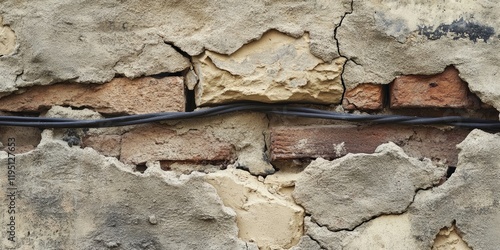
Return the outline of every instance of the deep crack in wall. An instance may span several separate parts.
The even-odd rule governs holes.
[[[1,230],[1,247],[25,247],[33,249],[450,249],[494,249],[498,246],[496,181],[498,135],[478,130],[438,126],[377,125],[282,116],[252,112],[241,112],[209,117],[112,128],[72,129],[43,129],[0,126],[0,183],[2,204],[1,225],[15,222],[15,231]],[[30,4],[9,0],[0,2],[0,114],[81,119],[91,119],[158,112],[179,112],[244,101],[291,104],[355,114],[401,114],[413,116],[456,116],[497,120],[500,96],[496,74],[500,24],[495,16],[499,8],[494,4],[447,0],[437,4],[431,1],[404,3],[397,1],[355,0],[275,2],[183,1],[39,1]],[[14,196],[16,217],[8,212]],[[15,195],[8,190],[15,175]],[[451,177],[446,169],[457,169]],[[17,242],[10,241],[13,232]]]

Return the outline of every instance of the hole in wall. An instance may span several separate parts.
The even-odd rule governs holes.
[[[145,163],[141,164],[136,165],[135,170],[134,168],[134,172],[140,172],[142,175],[147,169],[147,167]]]
[[[166,78],[164,77],[178,76],[182,76],[184,75],[184,71],[179,71],[181,72],[172,72],[174,73],[167,72],[163,72],[158,74],[150,75],[148,76],[156,79]]]
[[[165,41],[165,44],[169,45],[177,52],[183,56],[189,59],[191,58],[191,55],[190,55],[186,52],[181,49],[180,47],[176,46],[173,42]]]
[[[382,107],[389,107],[390,105],[390,86],[392,83],[392,82],[388,84],[383,84],[382,87],[382,93],[383,97],[382,102]]]
[[[185,111],[188,112],[194,111],[196,109],[195,96],[195,91],[193,90],[189,90],[189,89],[185,87],[185,101],[186,99],[185,107]]]
[[[160,160],[160,166],[162,170],[167,171],[176,171],[180,172],[189,173],[194,171],[203,172],[213,169],[222,170],[227,169],[227,166],[234,163],[234,160]]]
[[[456,166],[448,166],[446,174],[446,178],[448,179],[453,175],[456,170]]]

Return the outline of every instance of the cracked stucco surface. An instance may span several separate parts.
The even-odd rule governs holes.
[[[437,236],[443,235],[442,228],[454,226],[459,234],[445,243],[441,238],[433,247],[457,246],[457,241],[476,249],[494,249],[498,214],[497,172],[500,167],[496,154],[500,148],[500,136],[475,130],[458,146],[461,150],[457,171],[443,184],[432,188],[444,173],[444,169],[432,165],[428,159],[409,158],[397,145],[390,143],[381,145],[374,154],[351,154],[333,161],[315,160],[302,173],[284,169],[272,175],[256,177],[232,165],[226,170],[205,174],[193,172],[187,175],[160,170],[159,164],[150,161],[144,175],[132,172],[133,166],[123,164],[114,158],[102,156],[90,148],[70,148],[55,131],[45,130],[40,144],[35,150],[18,155],[22,193],[17,204],[24,209],[18,218],[21,243],[40,245],[69,247],[76,242],[83,242],[86,246],[103,248],[119,244],[128,250],[137,245],[181,249],[207,249],[207,245],[216,249],[277,249],[365,249],[372,246],[389,249],[429,249]],[[81,109],[72,117],[95,118],[95,113]],[[51,110],[50,116],[67,116],[69,110],[60,108]],[[294,197],[303,210],[289,197],[295,185]],[[1,152],[0,160],[5,161],[6,153]],[[302,237],[302,217],[305,232]],[[5,171],[0,178],[6,179]]]
[[[136,0],[121,2],[110,0],[96,2],[81,0],[74,1],[70,0],[59,1],[45,0],[27,3],[12,1],[0,1],[0,14],[17,35],[18,51],[12,55],[0,57],[0,73],[1,79],[0,92],[11,92],[18,88],[38,84],[42,85],[70,80],[80,82],[103,82],[111,80],[117,73],[130,77],[168,72],[179,72],[189,67],[189,60],[180,53],[185,53],[191,56],[201,54],[205,49],[222,54],[231,54],[245,44],[261,37],[266,31],[274,29],[298,38],[308,31],[310,37],[309,46],[314,55],[326,61],[331,61],[338,57],[336,42],[332,35],[335,26],[350,6],[350,1],[345,0],[327,1],[320,0],[312,2],[303,0],[291,2],[255,1],[240,3],[225,1],[149,1]]]
[[[407,156],[398,146],[391,142],[380,146],[376,149],[374,154],[350,154],[333,161],[318,159],[312,162],[301,174],[296,183],[293,196],[298,204],[302,205],[316,222],[334,231],[343,230],[351,230],[371,218],[384,214],[395,214],[404,212],[411,203],[417,190],[428,188],[437,183],[444,174],[445,169],[434,166],[429,159],[418,160]]]
[[[456,172],[443,184],[426,190],[418,191],[409,206],[399,213],[388,215],[392,208],[388,208],[378,216],[366,219],[352,230],[334,227],[330,225],[342,225],[342,221],[338,217],[347,218],[360,216],[356,209],[367,201],[363,198],[359,198],[360,205],[351,206],[351,211],[339,210],[327,202],[334,199],[326,199],[322,200],[331,211],[342,211],[325,216],[318,217],[314,210],[307,207],[311,204],[302,204],[305,208],[308,215],[304,221],[306,237],[297,245],[297,249],[302,249],[300,244],[309,245],[314,245],[311,240],[319,245],[310,249],[368,249],[372,247],[380,249],[495,249],[499,245],[498,238],[499,199],[496,191],[498,187],[497,177],[500,167],[497,153],[500,149],[500,135],[491,134],[478,130],[473,130],[463,142],[458,145],[461,150]],[[338,188],[324,188],[302,194],[317,199],[321,197],[327,197],[337,193]],[[347,179],[348,183],[357,186],[356,179],[366,179],[362,173]],[[362,196],[363,192],[354,192],[350,195],[343,198],[348,201],[349,197],[357,198]],[[391,187],[377,191],[378,195],[388,194],[392,192]],[[307,183],[313,187],[318,183],[322,183],[322,178],[317,178],[318,181],[311,181]],[[376,185],[364,185],[365,189],[376,189]],[[297,183],[297,189],[300,193],[301,178]],[[383,175],[393,175],[389,171],[383,171]],[[331,174],[335,173],[335,168],[330,168]],[[375,208],[376,202],[369,202]],[[398,190],[397,186],[393,186],[394,190]],[[385,180],[382,176],[378,180]],[[369,165],[364,165],[365,170]],[[343,161],[343,157],[337,161]],[[396,178],[390,180],[400,180]]]
[[[246,249],[246,244],[237,238],[238,230],[236,224],[234,211],[224,206],[213,187],[204,181],[201,174],[183,175],[179,177],[172,173],[162,171],[158,168],[151,168],[142,176],[134,172],[114,158],[107,158],[90,149],[71,148],[64,142],[52,139],[52,131],[46,130],[43,134],[42,141],[35,150],[17,156],[18,182],[19,193],[16,202],[20,213],[16,214],[17,230],[17,246],[30,247],[34,249],[74,249],[75,245],[82,249],[105,249],[116,244],[123,249]],[[2,230],[2,246],[11,246],[11,242],[7,241],[6,232]],[[1,161],[6,162],[7,153],[0,152]],[[1,171],[2,180],[7,180],[6,171]],[[6,222],[6,213],[2,213],[0,218]],[[6,200],[5,192],[1,193],[1,199]],[[2,189],[6,190],[5,182],[1,182]]]
[[[353,0],[353,13],[346,16],[337,31],[340,53],[348,59],[345,68],[343,78],[347,88],[352,88],[357,84],[369,82],[385,84],[390,82],[396,77],[409,74],[437,74],[449,65],[454,65],[460,72],[460,77],[469,83],[469,88],[479,96],[481,100],[500,109],[500,91],[497,73],[500,69],[496,53],[500,48],[500,40],[498,34],[500,27],[500,21],[496,16],[500,11],[500,7],[495,1],[466,1],[446,0],[437,4],[432,1],[423,1],[403,2],[394,0],[386,1],[371,0],[367,1]]]
[[[421,191],[416,195],[414,204],[409,209],[412,232],[419,241],[420,247],[425,248],[430,247],[433,240],[438,231],[444,227],[450,227],[455,220],[455,227],[460,230],[463,240],[473,249],[496,249],[500,244],[500,239],[497,234],[500,230],[500,201],[498,176],[500,175],[500,135],[491,134],[478,130],[474,130],[468,136],[458,147],[461,151],[459,155],[459,160],[456,171],[443,185],[426,191]]]
[[[322,60],[311,54],[309,46],[310,40],[308,33],[297,39],[276,31],[268,31],[258,40],[245,45],[229,56],[207,51],[193,60],[195,69],[199,78],[199,82],[196,89],[196,105],[213,105],[228,102],[241,101],[280,102],[307,102],[331,104],[340,103],[344,89],[341,80],[341,75],[344,62],[344,58],[338,58],[329,63]]]
[[[483,101],[500,109],[500,90],[495,72],[500,71],[495,51],[499,49],[499,37],[497,33],[500,23],[496,17],[500,7],[493,2],[465,2],[453,0],[446,0],[437,5],[430,1],[420,1],[404,3],[394,0],[381,2],[377,0],[361,1],[354,0],[277,2],[273,1],[246,2],[242,4],[223,1],[210,2],[146,1],[133,0],[120,3],[110,0],[97,2],[44,0],[29,4],[3,0],[0,4],[0,14],[3,18],[3,39],[8,39],[7,54],[0,57],[0,96],[22,87],[68,81],[102,83],[110,80],[116,75],[134,77],[170,72],[180,72],[190,67],[190,57],[200,55],[205,52],[230,55],[236,52],[244,45],[260,39],[267,31],[274,30],[298,39],[308,34],[310,53],[328,64],[342,55],[348,59],[343,76],[346,87],[351,88],[358,84],[369,82],[387,84],[400,75],[411,74],[436,74],[449,65],[453,65],[460,71],[460,75]],[[201,98],[198,104],[210,102]],[[12,29],[15,33],[15,43],[13,39]]]
[[[142,175],[132,171],[134,167],[103,156],[91,149],[70,148],[61,139],[61,131],[45,131],[42,143],[35,149],[19,156],[23,192],[18,201],[24,212],[18,216],[20,242],[36,249],[57,248],[71,249],[74,245],[97,249],[121,246],[125,249],[208,249],[246,249],[269,248],[316,249],[365,249],[371,247],[394,249],[429,249],[442,228],[456,227],[458,240],[474,249],[494,249],[500,244],[498,180],[500,136],[476,130],[460,145],[461,153],[456,173],[442,185],[433,187],[444,174],[444,169],[433,166],[427,159],[419,160],[409,157],[393,144],[384,144],[376,153],[350,155],[334,161],[316,160],[302,173],[276,172],[265,156],[264,132],[268,127],[268,119],[261,113],[168,123],[160,126],[172,128],[177,137],[194,131],[207,132],[227,143],[238,153],[232,168],[207,175],[195,171],[205,171],[197,166],[185,170],[189,175],[161,171],[158,161],[176,154],[163,145],[158,158],[145,159],[148,170]],[[500,91],[497,78],[500,22],[497,17],[500,7],[493,1],[415,1],[411,2],[370,0],[298,1],[253,1],[241,3],[226,1],[129,1],[43,0],[34,2],[6,0],[0,2],[0,96],[22,87],[70,81],[90,83],[106,82],[118,75],[134,77],[164,73],[179,74],[194,66],[188,74],[187,88],[197,90],[198,104],[207,105],[240,100],[338,103],[343,91],[340,73],[347,88],[366,82],[386,84],[402,74],[438,74],[448,65],[454,65],[472,90],[484,101],[500,109]],[[89,131],[97,135],[125,134],[134,127]],[[68,108],[55,107],[46,116],[66,116],[76,113]],[[266,86],[250,84],[276,81],[279,89],[274,93]],[[86,110],[76,118],[99,118],[103,116]],[[181,149],[189,143],[179,139],[173,143]],[[304,90],[293,93],[286,85]],[[0,151],[0,161],[5,162],[6,154]],[[316,89],[308,85],[307,81],[318,83]],[[218,82],[221,75],[227,77],[227,81]],[[271,232],[259,228],[264,223]],[[2,170],[0,178],[6,180]]]
[[[255,242],[259,248],[263,250],[272,249],[287,249],[297,244],[303,233],[303,220],[304,212],[303,208],[297,205],[291,200],[286,199],[286,196],[274,191],[246,171],[234,169],[229,169],[208,174],[205,179],[214,186],[225,205],[233,209],[236,213],[236,220],[239,230],[239,238],[249,242]]]
[[[13,52],[15,48],[16,42],[16,37],[14,31],[9,27],[5,25],[3,25],[3,19],[0,15],[0,56],[7,55]]]

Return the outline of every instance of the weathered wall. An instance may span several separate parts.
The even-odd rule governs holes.
[[[217,116],[112,128],[64,129],[0,126],[0,249],[404,249],[497,249],[500,244],[500,207],[498,191],[500,135],[495,132],[442,126],[380,125],[281,116],[254,112],[237,112]],[[14,1],[0,1],[0,115],[98,119],[120,115],[191,111],[229,103],[247,101],[290,104],[355,114],[399,114],[415,116],[458,116],[499,120],[500,100],[499,64],[497,52],[500,48],[500,7],[493,1],[423,0],[405,1],[351,0],[239,1],[67,0]]]

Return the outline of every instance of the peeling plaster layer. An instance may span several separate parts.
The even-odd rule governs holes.
[[[197,55],[207,50],[223,54],[231,54],[243,45],[259,38],[268,30],[275,29],[295,37],[299,37],[308,31],[310,35],[309,48],[314,55],[329,62],[338,57],[337,45],[333,35],[333,30],[350,6],[350,0],[325,1],[321,0],[310,1],[302,0],[292,2],[266,1],[237,2],[231,1],[181,1],[169,0],[165,1],[145,0],[118,1],[112,0],[97,1],[79,0],[43,0],[34,2],[0,1],[0,13],[12,29],[16,31],[18,51],[12,55],[0,57],[0,93],[35,84],[42,85],[70,80],[80,82],[107,82],[116,74],[134,77],[165,72],[179,72],[189,67],[189,60],[182,54]]]
[[[15,219],[18,226],[16,230],[17,240],[15,244],[7,240],[6,230],[1,230],[1,245],[10,247],[21,246],[36,249],[73,249],[77,245],[82,249],[103,249],[107,247],[118,246],[124,249],[246,249],[245,243],[237,239],[237,230],[234,212],[223,205],[212,186],[203,181],[201,174],[177,177],[173,174],[162,171],[158,168],[151,168],[142,176],[131,172],[128,167],[113,158],[106,158],[91,149],[69,148],[65,142],[51,140],[51,131],[45,130],[39,146],[34,151],[16,156],[17,172],[15,184],[19,191],[16,202],[18,208]],[[10,222],[6,213],[2,213],[0,219],[3,226]],[[1,162],[7,162],[7,153],[1,151],[0,158]],[[1,171],[0,176],[3,180],[7,180],[6,171]],[[1,190],[7,190],[7,182],[1,182]],[[2,192],[0,199],[5,201],[9,198]]]
[[[449,228],[446,227],[440,230],[440,231],[436,237],[436,238],[432,247],[432,250],[446,250],[450,249],[459,250],[471,250],[471,248],[462,240],[460,236],[457,232],[457,227],[453,226]]]
[[[298,243],[303,231],[303,220],[304,212],[302,208],[279,194],[274,192],[272,194],[265,185],[247,172],[240,170],[232,169],[209,174],[205,179],[214,186],[221,197],[225,205],[236,211],[236,219],[239,230],[239,237],[248,242],[255,242],[262,250],[271,249],[279,249],[288,248]]]
[[[0,57],[4,55],[7,55],[13,52],[15,48],[16,42],[16,37],[14,32],[9,26],[3,25],[2,26],[2,21],[3,19],[0,15]]]
[[[341,80],[342,67],[345,61],[343,58],[339,58],[330,63],[325,62],[311,54],[309,46],[310,39],[308,34],[296,39],[276,31],[269,31],[258,40],[244,46],[229,56],[207,51],[200,56],[194,58],[194,65],[200,80],[196,89],[196,99],[197,105],[210,105],[228,102],[248,100],[266,102],[307,102],[331,104],[340,102],[344,90]]]
[[[309,216],[305,218],[306,235],[313,239],[324,249],[332,250],[341,249],[349,250],[370,249],[420,249],[411,233],[411,228],[407,214],[399,215],[386,215],[380,216],[361,225],[352,231],[345,230],[334,232],[329,230],[325,227],[320,226],[313,222]]]
[[[438,182],[444,174],[444,168],[439,168],[433,165],[429,159],[418,160],[407,156],[400,147],[391,142],[379,146],[373,154],[349,154],[333,161],[328,161],[320,158],[312,162],[301,174],[297,180],[293,196],[298,204],[302,205],[315,221],[333,231],[353,229],[367,220],[383,214],[396,214],[404,212],[411,203],[417,190],[430,187]]]
[[[498,191],[500,187],[498,180],[500,173],[500,135],[490,134],[479,130],[475,130],[458,146],[461,151],[459,155],[459,161],[455,173],[442,185],[433,189],[419,192],[416,196],[414,203],[409,209],[410,220],[412,225],[412,233],[419,242],[420,247],[429,249],[436,235],[442,227],[450,228],[455,220],[455,227],[460,230],[462,238],[471,249],[496,249],[500,244],[500,239],[497,234],[500,230],[500,195]]]
[[[470,89],[478,95],[482,101],[492,105],[500,110],[500,90],[497,72],[500,72],[500,65],[496,51],[500,51],[500,40],[497,32],[500,28],[500,20],[496,17],[500,10],[500,6],[492,1],[466,1],[448,0],[437,3],[427,0],[408,2],[404,2],[393,0],[387,1],[371,0],[367,1],[355,0],[353,6],[353,13],[345,17],[341,25],[337,30],[337,37],[339,41],[340,53],[348,59],[345,68],[343,77],[347,88],[351,88],[360,83],[371,82],[382,84],[387,84],[400,75],[415,74],[429,75],[438,73],[442,69],[449,65],[454,65],[460,72],[460,77],[469,83]]]

